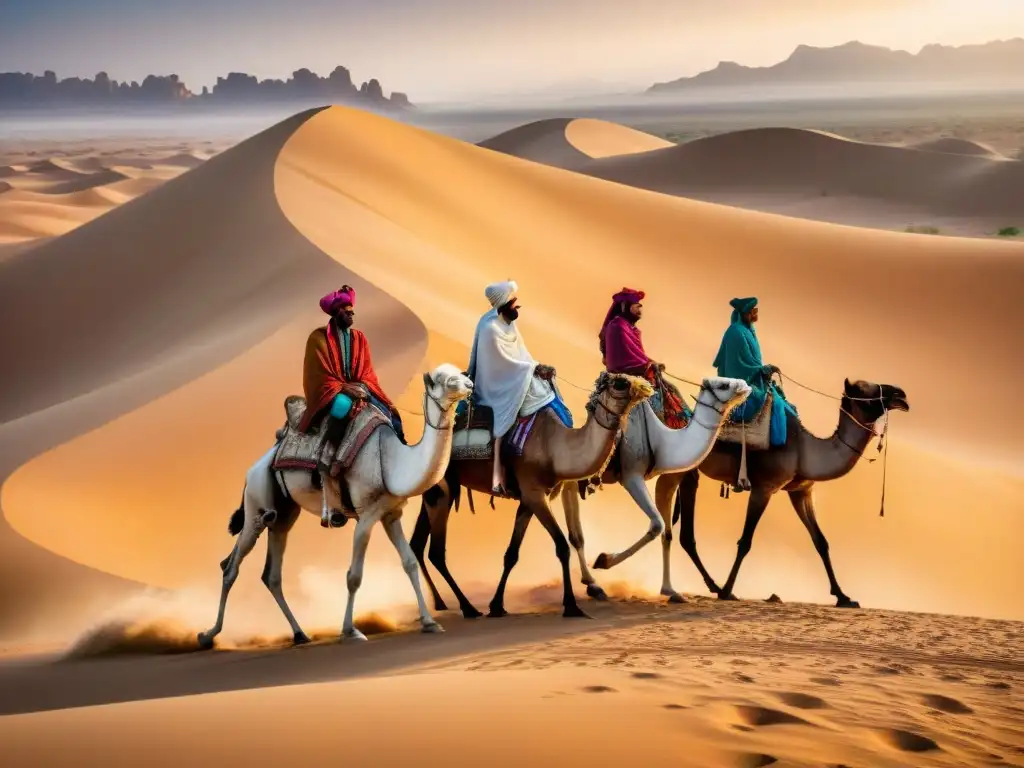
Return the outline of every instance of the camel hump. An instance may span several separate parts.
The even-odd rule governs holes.
[[[304,397],[297,395],[291,395],[286,398],[284,402],[284,407],[288,426],[297,431],[302,418],[307,408],[307,402]]]

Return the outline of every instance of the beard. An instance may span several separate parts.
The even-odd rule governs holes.
[[[504,307],[499,314],[509,323],[511,323],[518,319],[519,315],[519,309],[514,307]]]
[[[344,330],[350,329],[354,322],[354,317],[340,312],[334,319],[339,329]]]

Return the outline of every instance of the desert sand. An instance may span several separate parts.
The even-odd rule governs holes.
[[[756,128],[703,137],[675,145],[640,131],[596,120],[543,120],[517,128],[479,144],[491,149],[643,189],[749,209],[827,222],[899,231],[927,228],[937,234],[992,237],[1007,226],[1021,229],[1024,222],[1024,163],[1006,158],[982,143],[949,137],[899,146],[856,141],[823,131],[789,128]]]
[[[1024,250],[1018,243],[859,229],[722,206],[558,167],[557,157],[657,171],[649,156],[686,148],[658,146],[627,128],[565,122],[523,132],[531,157],[506,136],[481,148],[350,108],[304,112],[143,192],[65,230],[39,228],[0,252],[1,355],[18,363],[0,398],[2,580],[10,586],[0,610],[0,636],[11,659],[0,664],[3,743],[43,764],[78,754],[100,728],[132,733],[94,756],[114,766],[151,758],[183,763],[229,749],[249,763],[325,753],[449,763],[453,743],[497,761],[634,758],[665,765],[971,765],[1020,763],[1021,534],[1022,453],[1017,435],[1024,411],[1013,390],[1022,373],[1020,329],[1008,320],[1024,282]],[[222,652],[95,660],[113,642],[138,650],[185,650],[214,617],[220,560],[232,546],[225,529],[248,465],[271,444],[286,395],[299,391],[305,334],[322,320],[316,299],[343,281],[358,286],[357,322],[369,336],[384,387],[398,397],[413,441],[421,434],[419,373],[443,361],[464,365],[485,284],[508,276],[521,284],[522,328],[536,357],[557,366],[570,407],[578,416],[600,365],[595,336],[611,293],[625,284],[646,288],[644,343],[674,374],[694,380],[707,374],[734,295],[759,295],[765,356],[794,378],[787,388],[811,430],[826,435],[836,425],[837,404],[800,386],[839,394],[844,376],[896,384],[906,389],[913,411],[892,416],[884,518],[877,516],[883,461],[865,462],[846,478],[819,487],[818,505],[840,583],[866,610],[848,613],[810,603],[829,602],[827,581],[807,534],[783,498],[770,504],[736,588],[750,603],[668,606],[649,596],[661,581],[659,544],[599,578],[621,602],[588,605],[595,622],[569,622],[549,613],[556,593],[529,589],[558,574],[549,539],[532,531],[512,579],[522,616],[474,623],[441,613],[448,635],[384,634],[362,648],[326,642],[295,650],[253,649],[286,626],[259,580],[259,548],[232,593]],[[307,631],[334,633],[340,623],[351,528],[326,532],[308,515],[295,527],[285,567],[285,590]],[[512,521],[512,504],[453,515],[448,564],[481,606],[496,582]],[[746,500],[705,481],[698,496],[697,537],[705,563],[716,576],[731,565]],[[376,534],[358,607],[405,626],[411,593],[385,537]],[[643,514],[614,487],[584,502],[588,554],[622,547],[647,528]],[[245,739],[237,717],[274,722],[281,739]],[[697,574],[675,547],[676,588],[702,593]],[[25,652],[66,648],[79,638],[77,659],[22,658]],[[383,721],[403,729],[378,741],[350,738]],[[77,195],[146,178],[127,178],[52,195]],[[913,150],[944,172],[950,153]],[[40,735],[56,727],[67,737],[44,747]],[[48,192],[22,186],[4,197]],[[342,715],[346,729],[320,722]],[[760,602],[776,592],[785,605]]]

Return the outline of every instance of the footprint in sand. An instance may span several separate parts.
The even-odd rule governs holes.
[[[768,754],[760,753],[746,753],[738,756],[736,763],[737,768],[763,768],[766,766],[772,765],[778,762],[778,758]]]
[[[755,727],[790,724],[813,725],[813,724],[799,717],[786,712],[765,707],[748,705],[735,705],[734,708],[743,723]]]
[[[936,694],[926,694],[921,697],[925,705],[945,713],[956,714],[971,714],[975,711],[970,707],[956,699],[942,695]]]
[[[809,678],[810,682],[822,685],[837,687],[842,685],[842,681],[837,678],[831,677],[813,677]]]
[[[782,701],[790,706],[800,709],[821,709],[828,708],[828,704],[822,699],[813,695],[796,692],[782,692],[774,694]]]
[[[889,746],[904,752],[915,752],[915,753],[940,750],[939,745],[933,740],[925,736],[899,729],[885,729],[878,731],[879,738]]]
[[[634,672],[630,675],[635,679],[641,679],[645,680],[658,679],[662,678],[662,674],[651,672],[639,672]]]
[[[663,708],[670,710],[681,710],[690,709],[687,706],[674,703],[668,703],[663,705]]]
[[[614,688],[604,685],[593,685],[589,686],[585,686],[582,690],[589,693],[597,693],[618,692]]]

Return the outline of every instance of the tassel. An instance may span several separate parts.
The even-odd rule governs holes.
[[[726,498],[726,485],[724,482],[721,484],[720,491],[720,497],[722,498]]]
[[[730,489],[727,485],[725,491],[725,498],[728,499],[730,498]]]

